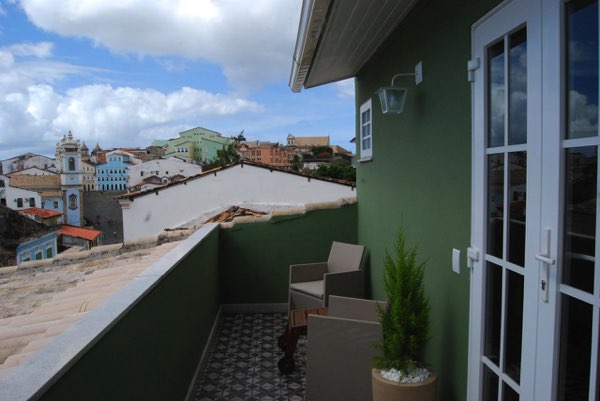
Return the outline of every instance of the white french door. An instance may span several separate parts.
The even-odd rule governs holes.
[[[472,254],[468,400],[519,400],[572,401],[599,400],[600,267],[597,261],[598,164],[597,159],[600,138],[598,134],[598,0],[511,0],[503,3],[474,25],[472,33],[473,75],[472,246],[480,255]]]

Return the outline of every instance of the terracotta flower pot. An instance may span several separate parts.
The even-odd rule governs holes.
[[[436,397],[437,379],[437,373],[432,372],[430,376],[422,382],[416,383],[399,383],[385,379],[381,375],[379,369],[372,369],[372,383],[373,401],[435,401]]]

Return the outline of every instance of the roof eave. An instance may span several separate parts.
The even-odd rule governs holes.
[[[326,18],[331,0],[304,0],[302,9],[294,53],[289,85],[293,92],[300,92],[305,83],[307,77],[324,27],[326,22]]]
[[[419,0],[387,0],[380,3],[374,3],[370,0],[359,0],[352,2],[329,0],[304,0],[293,59],[289,85],[293,92],[300,92],[302,88],[310,88],[355,77],[358,73]]]

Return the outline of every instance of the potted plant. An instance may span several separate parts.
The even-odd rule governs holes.
[[[388,302],[386,308],[378,308],[379,319],[381,323],[383,338],[376,346],[379,352],[374,361],[375,367],[372,371],[373,401],[386,401],[390,400],[417,401],[435,400],[437,379],[437,374],[427,369],[423,363],[424,351],[429,338],[429,301],[424,292],[424,274],[425,262],[418,263],[416,247],[408,249],[405,242],[405,234],[403,228],[399,228],[395,244],[395,258],[386,250],[384,262],[384,286]]]

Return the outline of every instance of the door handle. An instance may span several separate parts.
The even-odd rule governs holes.
[[[556,260],[551,257],[551,228],[544,228],[545,246],[545,250],[535,255],[536,260],[542,262],[541,269],[542,267],[540,282],[540,297],[543,301],[547,303],[549,299],[549,271],[551,266],[556,264]]]

